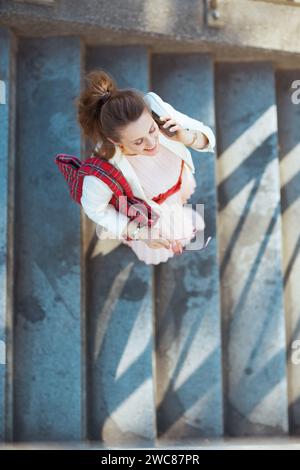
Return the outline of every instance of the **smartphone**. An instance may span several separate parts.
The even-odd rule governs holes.
[[[176,135],[177,133],[177,131],[170,131],[169,129],[163,128],[163,126],[165,123],[165,121],[161,121],[160,118],[160,116],[152,110],[152,116],[155,121],[158,125],[161,131],[168,137],[172,137]]]

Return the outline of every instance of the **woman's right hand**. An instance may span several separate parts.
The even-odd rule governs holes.
[[[158,240],[144,240],[148,247],[156,249],[163,248],[169,249],[171,246],[170,242],[166,239],[162,238]]]
[[[150,239],[149,231],[150,229],[148,227],[144,227],[139,233],[139,239],[143,240],[150,248],[158,249],[160,248],[173,249],[174,254],[178,255],[182,253],[183,249],[182,245],[180,240],[170,240],[166,237],[162,237],[157,227],[151,227],[151,237]]]
[[[171,248],[173,250],[174,254],[178,255],[182,253],[183,249],[181,242],[177,240],[171,241],[165,238],[161,238],[158,240],[146,240],[147,245],[151,248],[161,248],[163,247],[169,249]]]
[[[158,228],[159,227],[151,227],[151,230],[148,226],[144,226],[138,233],[138,237],[137,239],[142,241],[146,243],[150,248],[157,249],[161,248],[172,249],[175,254],[179,254],[182,253],[182,247],[180,241],[170,240],[165,237],[162,237]],[[129,235],[130,237],[131,229],[135,229],[136,226],[134,222],[130,222],[128,225],[129,229]]]
[[[160,232],[159,232],[158,228],[154,227],[153,226],[150,230],[147,226],[145,228],[141,230],[139,235],[139,239],[143,241],[147,244],[148,247],[156,249],[163,248],[167,248],[167,249],[171,248],[171,241],[166,238],[161,236]]]
[[[183,250],[183,248],[182,244],[180,240],[171,240],[165,237],[162,237],[157,227],[152,227],[151,232],[151,238],[149,237],[148,239],[144,240],[150,248],[161,248],[163,247],[168,249],[172,249],[173,253],[177,255],[181,254]],[[143,236],[143,231],[142,234]]]

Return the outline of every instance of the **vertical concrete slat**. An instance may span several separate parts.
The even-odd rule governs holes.
[[[89,439],[100,440],[107,444],[134,445],[153,444],[155,440],[155,411],[153,389],[152,358],[153,354],[152,301],[152,268],[141,262],[128,247],[112,241],[98,241],[96,224],[86,217],[84,244],[86,256],[86,275],[88,370],[88,419]],[[116,47],[91,47],[86,50],[86,72],[96,69],[103,69],[111,74],[121,88],[135,88],[145,93],[148,91],[148,52],[144,47],[134,46]]]
[[[78,37],[53,37],[49,38],[24,38],[19,42],[17,93],[17,127],[16,218],[15,222],[16,232],[15,324],[14,369],[15,390],[14,431],[16,441],[67,441],[80,440],[82,436],[82,381],[80,253],[80,210],[70,198],[67,185],[54,162],[54,156],[61,152],[80,155],[80,132],[76,121],[74,101],[80,90],[81,70],[81,43]]]
[[[14,164],[14,135],[15,113],[15,54],[16,42],[15,37],[9,29],[0,27],[0,178],[1,182],[0,189],[0,441],[11,440],[12,424],[12,310],[12,257],[13,253],[12,221],[13,196],[12,179]]]
[[[223,432],[221,349],[219,282],[216,229],[216,210],[215,157],[213,153],[199,153],[190,149],[192,154],[196,171],[197,189],[188,202],[195,211],[199,209],[205,220],[205,239],[210,235],[212,240],[206,250],[198,251],[196,244],[191,244],[190,249],[177,258],[175,257],[155,268],[156,330],[156,372],[157,418],[158,433],[161,442],[169,440],[177,442],[186,439],[196,439],[202,436],[221,436]],[[207,55],[195,54],[154,54],[152,61],[152,90],[156,92],[176,109],[207,124],[214,130],[214,112],[213,67],[211,58]],[[204,205],[204,214],[196,204]]]
[[[220,258],[220,273],[222,296],[224,377],[225,381],[225,433],[233,436],[252,435],[279,435],[287,433],[287,398],[285,356],[285,334],[283,292],[279,167],[277,141],[277,120],[274,77],[271,63],[254,62],[229,64],[219,63],[216,67],[216,105],[218,148],[218,162],[217,167],[219,211],[218,215]]]
[[[280,166],[281,199],[284,273],[284,291],[287,337],[288,384],[289,406],[289,430],[291,435],[300,435],[300,430],[300,321],[299,298],[300,260],[300,230],[299,226],[300,214],[300,160],[299,156],[300,150],[300,137],[299,133],[300,123],[300,110],[299,85],[300,69],[293,70],[279,70],[276,74],[276,85],[278,112],[278,131]]]

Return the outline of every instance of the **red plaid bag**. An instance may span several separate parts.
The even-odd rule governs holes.
[[[54,160],[65,179],[69,187],[70,195],[73,200],[79,204],[81,199],[82,193],[83,180],[86,175],[92,175],[97,177],[109,186],[113,193],[110,203],[114,206],[117,211],[122,213],[134,221],[140,226],[148,225],[150,227],[155,224],[159,216],[147,202],[139,198],[135,197],[129,184],[122,172],[104,158],[93,156],[83,161],[81,161],[78,157],[62,153],[56,155]],[[127,235],[126,240],[132,240]],[[127,198],[120,196],[126,196]]]

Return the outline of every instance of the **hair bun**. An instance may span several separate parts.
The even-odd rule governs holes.
[[[111,93],[112,92],[108,91],[103,95],[101,96],[100,100],[101,104],[103,104],[111,97]]]

